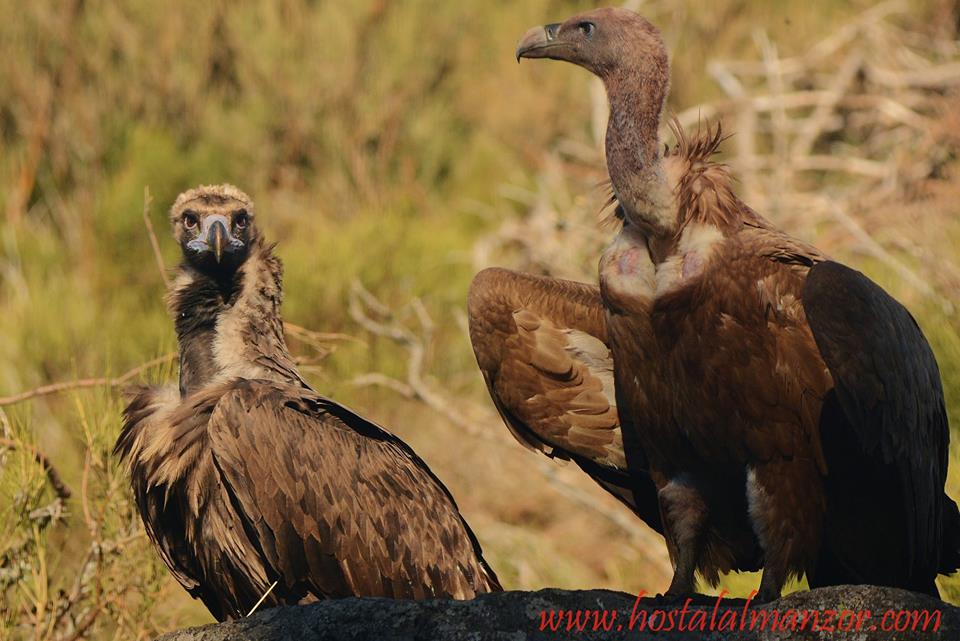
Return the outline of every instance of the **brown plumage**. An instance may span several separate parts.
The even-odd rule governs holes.
[[[609,349],[605,311],[598,286],[492,268],[480,272],[473,280],[467,300],[471,342],[490,395],[511,433],[525,446],[562,460],[573,460],[601,486],[622,501],[653,529],[663,533],[655,484],[639,466],[627,469],[620,418],[616,407],[612,356]],[[665,174],[672,191],[680,187],[679,181],[703,170],[701,160],[710,156],[721,138],[711,135],[691,140],[680,136],[678,145],[664,155]],[[624,214],[614,198],[607,204],[615,206],[609,221],[622,221]],[[757,563],[744,562],[744,569]]]
[[[937,364],[926,340],[907,311],[863,275],[830,261],[815,248],[778,230],[734,196],[726,169],[709,158],[721,140],[719,129],[710,141],[688,141],[677,131],[686,165],[673,182],[667,175],[657,131],[669,80],[666,50],[654,26],[631,11],[604,8],[526,33],[517,56],[556,58],[583,66],[604,80],[611,109],[605,150],[613,188],[624,215],[624,227],[601,259],[600,282],[617,392],[624,428],[628,466],[642,466],[657,485],[667,542],[676,570],[669,594],[692,592],[695,570],[712,580],[731,558],[737,566],[751,557],[751,545],[762,547],[764,569],[759,598],[775,599],[789,574],[806,574],[811,585],[873,582],[936,594],[935,575],[957,568],[960,520],[955,503],[944,494],[949,433]]]
[[[593,479],[630,508],[656,531],[662,531],[654,484],[647,478],[641,482],[629,478],[613,381],[613,362],[608,345],[605,314],[597,287],[576,282],[524,274],[491,267],[479,273],[472,282],[468,299],[470,335],[477,361],[492,398],[507,427],[518,441],[527,447],[559,459],[575,461]],[[644,483],[647,493],[635,495],[633,488]]]
[[[269,591],[262,607],[353,595],[401,598],[465,598],[500,589],[497,578],[482,557],[480,546],[446,488],[406,444],[379,426],[311,390],[298,372],[284,342],[279,309],[282,295],[280,262],[254,226],[252,201],[230,185],[194,189],[178,197],[170,216],[185,259],[168,297],[180,345],[180,385],[140,389],[125,411],[125,423],[115,449],[129,464],[135,498],[148,534],[174,577],[219,620],[243,616]]]
[[[557,459],[573,461],[597,483],[620,500],[653,529],[663,534],[656,484],[650,476],[642,445],[629,436],[639,428],[623,430],[621,421],[632,417],[618,413],[606,313],[598,286],[521,273],[491,267],[479,273],[472,282],[467,302],[471,342],[489,392],[508,429],[522,444]],[[722,136],[708,132],[691,140],[678,131],[678,145],[665,151],[664,172],[672,193],[688,193],[689,177],[704,174],[708,180],[718,178],[708,162]],[[709,545],[701,568],[711,581],[717,579],[721,571],[758,569],[761,551],[749,532],[724,533],[730,527],[724,522],[712,525],[715,540],[738,538],[734,546]],[[618,206],[612,218],[623,221],[623,210]],[[680,215],[674,198],[674,217]],[[632,464],[626,466],[628,447]],[[745,497],[740,511],[746,512]]]

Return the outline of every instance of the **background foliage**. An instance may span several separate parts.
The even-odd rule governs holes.
[[[582,587],[662,591],[669,580],[661,546],[618,505],[574,471],[536,458],[515,443],[489,408],[465,333],[463,308],[470,277],[487,263],[590,278],[602,236],[594,217],[602,201],[596,89],[586,73],[557,63],[516,64],[512,49],[525,29],[593,6],[579,1],[467,2],[369,0],[349,3],[296,0],[226,3],[73,0],[26,3],[1,0],[0,69],[0,393],[12,394],[54,382],[119,375],[175,349],[173,330],[162,303],[163,287],[141,215],[148,186],[165,264],[174,265],[177,252],[166,231],[165,210],[180,191],[200,183],[233,182],[255,197],[262,227],[286,263],[286,318],[301,326],[346,337],[291,334],[291,344],[316,387],[390,427],[411,444],[449,485],[507,588]],[[142,638],[210,618],[167,574],[142,532],[123,472],[111,455],[123,402],[118,381],[106,381],[0,406],[0,638],[71,639]],[[960,322],[952,309],[960,289],[957,93],[939,86],[930,91],[946,105],[925,115],[927,146],[900,144],[890,155],[937,160],[898,184],[886,201],[859,213],[861,223],[883,249],[931,284],[929,296],[843,228],[791,216],[773,217],[874,276],[913,309],[938,352],[954,427],[960,425]],[[782,56],[799,55],[833,29],[869,8],[865,2],[719,0],[709,4],[662,0],[638,8],[663,28],[673,55],[672,110],[723,99],[723,88],[706,71],[710,60],[758,57],[758,42],[775,42]],[[891,20],[923,56],[951,60],[960,13],[955,0],[921,0]],[[872,139],[841,123],[815,142],[821,154],[863,146]],[[383,327],[403,327],[423,349],[423,367],[411,373],[410,344],[391,339]],[[168,361],[134,372],[133,379],[170,380],[177,374]],[[838,187],[826,172],[812,172],[805,187],[828,196]],[[725,587],[746,594],[758,577],[731,577]],[[949,492],[960,496],[955,436]],[[779,190],[769,179],[751,187],[759,197]],[[958,581],[946,580],[944,595],[960,600]],[[358,282],[385,306],[364,299]],[[60,492],[43,460],[62,478]]]

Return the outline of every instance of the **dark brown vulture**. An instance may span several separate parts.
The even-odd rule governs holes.
[[[416,599],[465,598],[502,589],[450,493],[426,465],[400,438],[314,391],[304,382],[287,350],[280,315],[282,266],[255,228],[253,202],[235,187],[225,185],[197,188],[178,196],[170,216],[184,259],[168,296],[180,347],[180,386],[142,388],[125,410],[125,422],[115,450],[129,463],[135,498],[147,532],[171,572],[191,595],[202,600],[217,620],[242,617],[265,595],[263,607],[354,595]]]
[[[880,584],[936,594],[935,576],[960,566],[960,515],[945,492],[949,433],[938,367],[929,345],[908,311],[862,274],[825,258],[818,250],[779,231],[735,196],[727,170],[709,159],[721,140],[718,129],[710,144],[690,145],[677,130],[688,165],[671,188],[657,133],[670,78],[668,56],[657,29],[635,13],[620,9],[600,9],[527,31],[517,50],[518,57],[560,59],[580,65],[603,79],[611,106],[605,150],[611,182],[624,219],[622,230],[600,260],[600,286],[614,366],[616,397],[623,421],[626,460],[638,480],[647,472],[657,486],[666,538],[676,571],[668,595],[692,593],[696,570],[713,579],[723,559],[748,560],[751,551],[743,542],[751,534],[764,551],[759,599],[777,598],[788,576],[806,574],[811,586],[845,583]]]

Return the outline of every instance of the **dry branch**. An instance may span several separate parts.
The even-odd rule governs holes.
[[[782,73],[786,75],[796,75],[804,73],[811,68],[832,58],[837,51],[852,43],[867,29],[894,14],[902,13],[907,10],[906,4],[900,0],[892,0],[875,5],[810,48],[804,55],[782,59],[780,63]],[[751,61],[728,61],[721,64],[733,73],[746,77],[764,77],[768,71],[764,64]]]
[[[108,387],[112,388],[122,386],[141,373],[151,368],[173,361],[177,356],[177,352],[171,352],[160,357],[150,360],[128,371],[117,377],[109,377],[87,378],[64,382],[55,383],[42,386],[10,396],[0,398],[0,407],[20,403],[34,398],[56,394],[71,390],[98,387]]]
[[[886,2],[868,9],[800,56],[778,58],[775,47],[761,34],[758,38],[760,61],[711,61],[707,70],[728,98],[686,110],[678,116],[685,128],[698,124],[700,117],[733,119],[735,155],[729,161],[741,182],[746,198],[780,223],[805,238],[822,234],[827,225],[854,241],[857,248],[882,262],[915,290],[936,302],[945,313],[953,313],[953,305],[931,283],[937,279],[916,273],[872,235],[873,224],[860,225],[848,211],[870,213],[867,203],[880,204],[877,193],[889,200],[907,193],[917,181],[927,179],[945,143],[932,134],[931,125],[942,111],[943,96],[956,92],[960,79],[960,50],[952,49],[953,60],[944,60],[945,51],[928,42],[908,38],[909,34],[888,21],[889,16],[906,10],[902,2]],[[813,179],[803,173],[812,171],[823,175]]]
[[[861,67],[862,61],[860,51],[855,51],[848,55],[831,80],[825,92],[820,92],[822,96],[811,116],[805,120],[803,128],[795,138],[790,151],[793,157],[802,157],[810,154],[816,141],[825,130],[825,126],[850,84]]]

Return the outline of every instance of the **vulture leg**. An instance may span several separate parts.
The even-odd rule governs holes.
[[[768,602],[779,598],[784,584],[791,573],[799,574],[811,568],[810,551],[816,550],[824,512],[824,502],[820,472],[814,460],[791,459],[767,462],[749,470],[747,478],[747,492],[749,513],[756,534],[764,551],[764,567],[757,601]],[[805,497],[801,502],[795,499],[799,496]]]
[[[708,522],[707,504],[700,492],[688,479],[682,477],[672,480],[659,490],[659,496],[662,518],[666,537],[674,565],[674,576],[665,596],[676,597],[695,593],[695,574],[703,548],[704,536]]]

